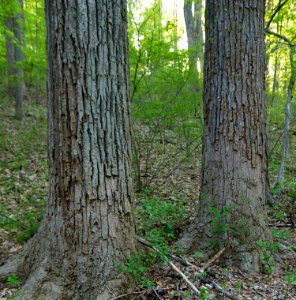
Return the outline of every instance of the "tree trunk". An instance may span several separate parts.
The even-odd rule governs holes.
[[[24,59],[22,48],[24,43],[23,28],[24,18],[22,10],[23,5],[22,0],[18,0],[20,12],[14,16],[14,11],[11,11],[11,16],[5,19],[6,33],[6,56],[8,68],[8,93],[9,97],[14,98],[15,102],[15,115],[17,119],[22,119],[23,112],[22,107],[24,96],[25,90],[24,75],[22,63]],[[16,39],[13,42],[13,36]]]
[[[275,55],[274,70],[273,82],[272,91],[272,99],[271,103],[273,108],[275,104],[275,94],[278,87],[278,81],[277,79],[278,75],[279,59],[279,55],[277,51],[276,51]],[[282,27],[282,20],[278,21],[277,22],[277,32],[281,33]]]
[[[36,17],[35,24],[36,28],[35,33],[35,60],[39,62],[39,51],[40,51],[39,46],[39,32],[38,13],[38,0],[35,0],[35,11]],[[41,102],[41,96],[40,94],[41,90],[40,83],[41,85],[40,76],[40,72],[39,63],[38,63],[35,68],[35,102],[36,104],[40,104]]]
[[[242,270],[252,272],[260,272],[262,265],[260,250],[257,246],[256,242],[265,238],[270,239],[270,234],[265,225],[264,214],[267,168],[267,146],[266,123],[267,117],[264,90],[265,53],[264,36],[264,0],[253,2],[231,0],[227,1],[208,0],[206,6],[206,35],[204,81],[204,127],[201,194],[197,216],[188,230],[180,240],[180,244],[187,249],[205,249],[215,251],[219,248],[226,247],[225,257],[229,258],[232,264],[239,266]]]
[[[24,16],[22,11],[23,9],[23,4],[22,0],[16,0],[19,4],[20,8],[20,12],[15,16],[14,21],[14,34],[16,41],[14,53],[15,57],[15,110],[17,119],[22,119],[23,113],[22,105],[23,105],[24,96],[25,90],[24,73],[22,65],[24,58],[22,47],[24,46],[24,39],[23,30]]]
[[[184,14],[188,44],[189,58],[189,63],[190,69],[195,69],[197,72],[197,62],[199,59],[201,71],[203,67],[203,42],[202,19],[202,0],[185,0],[183,10],[184,10]]]
[[[14,74],[15,76],[14,67],[14,52],[15,48],[12,39],[14,23],[14,21],[12,17],[7,17],[5,20],[5,25],[6,29],[5,32],[6,52],[7,70],[8,84],[7,89],[8,95],[9,97],[14,99]]]
[[[288,93],[286,105],[285,119],[285,123],[283,135],[283,140],[282,157],[281,164],[278,177],[278,184],[281,185],[284,180],[284,175],[286,167],[287,160],[289,149],[289,131],[291,119],[292,118],[291,111],[291,104],[293,97],[293,93],[295,84],[296,76],[296,68],[294,64],[295,47],[294,45],[290,45],[290,62],[291,72],[289,80],[288,89]]]
[[[48,79],[48,108],[49,130],[48,145],[50,186],[48,204],[45,217],[39,231],[15,260],[0,268],[1,277],[14,270],[19,275],[30,276],[22,290],[21,299],[51,300],[58,299],[91,299],[105,300],[113,298],[128,288],[129,278],[119,273],[115,266],[116,262],[121,262],[134,253],[135,247],[135,237],[132,208],[133,195],[130,166],[130,144],[129,75],[127,51],[127,22],[125,1],[87,1],[83,2],[54,0],[46,0]]]
[[[273,85],[272,88],[272,107],[274,107],[275,103],[275,93],[278,86],[277,77],[278,61],[278,55],[276,52],[274,67]]]

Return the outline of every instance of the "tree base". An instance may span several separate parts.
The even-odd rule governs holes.
[[[251,236],[250,243],[242,243],[242,237],[236,237],[226,233],[220,236],[220,238],[214,237],[218,241],[214,244],[211,242],[215,239],[211,233],[210,226],[210,222],[207,224],[202,224],[202,221],[195,220],[185,231],[177,243],[177,245],[187,253],[193,253],[196,251],[202,252],[202,260],[207,261],[212,257],[220,250],[225,247],[225,250],[219,259],[228,265],[238,267],[241,271],[254,274],[265,273],[266,267],[263,260],[262,255],[266,249],[261,249],[256,242],[258,240],[273,241],[269,231],[265,230],[261,227],[256,228],[257,230],[257,234]],[[245,236],[246,239],[249,236]]]

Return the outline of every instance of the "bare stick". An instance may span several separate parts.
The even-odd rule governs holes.
[[[170,261],[168,261],[169,265],[178,273],[189,286],[198,296],[200,293],[199,291],[194,285],[186,276],[175,264]],[[138,237],[138,241],[144,245],[152,249],[157,252],[161,252],[159,250],[146,240],[143,238]],[[186,262],[188,267],[189,263],[187,262]]]
[[[211,281],[211,283],[215,289],[219,291],[221,293],[228,298],[232,300],[240,300],[243,299],[239,296],[234,295],[226,291],[219,285],[213,281]]]
[[[156,289],[154,289],[153,288],[153,291],[155,295],[158,300],[163,300],[162,296],[161,298]]]
[[[172,254],[168,253],[167,256],[171,259],[180,263],[184,266],[187,267],[191,266],[192,267],[198,268],[199,267],[195,266],[186,260],[182,258],[176,256]],[[155,247],[148,241],[145,239],[141,237],[139,237],[137,238],[138,242],[139,242],[145,246],[148,247],[157,252],[159,252],[159,250]]]
[[[169,264],[183,279],[196,294],[199,295],[200,293],[200,292],[195,286],[186,276],[178,267],[171,262],[169,262]]]
[[[224,247],[209,260],[200,271],[202,272],[209,268],[210,265],[214,263],[212,262],[215,262],[224,252],[226,248]]]

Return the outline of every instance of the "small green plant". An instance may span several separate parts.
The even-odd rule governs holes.
[[[19,279],[15,273],[12,274],[12,275],[7,278],[7,280],[6,284],[14,288],[15,288],[19,287],[22,283],[20,279]]]
[[[201,300],[209,300],[212,299],[208,297],[207,292],[208,294],[208,289],[206,287],[203,287],[199,288],[200,293],[199,298]]]
[[[296,285],[296,273],[292,271],[286,271],[284,277],[284,278],[289,284],[290,285]]]
[[[149,271],[151,266],[152,265],[157,262],[159,257],[157,252],[151,252],[147,253],[143,251],[140,252],[128,258],[124,264],[120,263],[116,261],[115,264],[116,268],[123,273],[129,274],[136,282],[140,284],[144,287],[150,288],[155,287],[155,282],[149,279],[145,276]]]
[[[227,268],[223,268],[221,272],[221,275],[224,276],[228,276],[230,274],[230,270]]]
[[[185,290],[183,293],[184,298],[186,299],[187,298],[191,298],[192,296],[192,294],[190,290]]]
[[[198,251],[194,252],[194,254],[192,256],[197,259],[203,258],[202,257],[203,255],[201,251]]]
[[[252,287],[253,286],[253,282],[249,280],[248,281],[247,279],[246,284],[248,287]]]
[[[140,197],[140,204],[136,211],[137,230],[139,235],[143,236],[147,239],[163,253],[167,253],[169,249],[168,245],[175,237],[177,228],[178,229],[185,220],[185,205],[184,201],[178,199],[161,197],[160,196],[150,195],[148,191]]]
[[[243,283],[241,282],[239,282],[234,285],[235,289],[239,290],[240,291],[243,287]]]
[[[261,255],[265,266],[265,270],[268,274],[272,274],[275,261],[274,260],[274,255],[278,250],[280,246],[280,243],[278,242],[271,242],[263,240],[260,240],[256,242],[260,249],[261,247]]]
[[[278,229],[272,229],[272,233],[273,237],[277,240],[282,239],[289,239],[291,238],[291,234],[288,230],[282,229],[284,230]]]
[[[158,262],[167,262],[167,254],[169,251],[169,244],[175,236],[175,230],[184,219],[185,217],[185,207],[184,202],[176,199],[155,196],[146,191],[140,198],[140,204],[136,211],[137,228],[138,234],[146,238],[159,251],[151,251],[147,253],[142,251],[128,258],[124,264],[116,262],[115,265],[121,272],[129,274],[139,283],[145,287],[154,287],[155,283],[146,277],[152,265]]]

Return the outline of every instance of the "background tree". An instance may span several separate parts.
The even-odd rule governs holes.
[[[284,181],[284,174],[286,169],[287,161],[289,155],[290,133],[290,126],[292,118],[292,114],[291,107],[295,85],[296,76],[295,57],[295,50],[296,44],[292,42],[296,38],[295,31],[288,27],[290,26],[285,26],[285,30],[277,25],[273,27],[273,23],[278,24],[280,18],[280,21],[285,15],[285,21],[288,23],[295,20],[295,15],[293,12],[293,4],[286,0],[282,1],[280,0],[277,4],[272,10],[272,13],[266,25],[265,31],[268,35],[273,37],[273,39],[269,40],[270,44],[274,44],[276,48],[283,47],[288,48],[289,66],[290,70],[286,73],[290,73],[287,81],[287,85],[286,89],[287,91],[287,95],[285,107],[285,115],[284,128],[282,136],[283,143],[282,146],[282,154],[280,166],[277,181],[277,185],[281,186]],[[273,88],[272,94],[273,100],[272,102],[274,107],[274,100],[275,88]],[[274,70],[274,77],[276,77],[277,69],[276,67]],[[274,27],[275,31],[271,28]]]
[[[189,56],[189,61],[190,67],[196,69],[197,67],[197,63],[199,60],[200,68],[202,71],[203,63],[203,41],[202,18],[202,0],[184,0],[184,8],[183,6],[186,28],[187,40],[188,44]]]
[[[196,151],[200,144],[201,132],[201,91],[192,94],[192,72],[188,63],[188,49],[179,49],[177,46],[181,38],[181,33],[177,25],[176,19],[168,18],[161,10],[162,1],[155,1],[141,11],[140,9],[144,4],[139,1],[130,2],[129,17],[129,34],[131,77],[131,92],[133,119],[133,154],[134,170],[138,191],[145,189],[154,190],[163,190],[163,185],[170,181],[169,179],[179,172],[179,167],[186,161],[189,167],[193,165]],[[155,156],[161,158],[159,161],[155,160]],[[175,184],[168,188],[175,188]]]
[[[14,98],[15,102],[15,114],[17,119],[21,119],[23,114],[22,107],[24,98],[25,88],[23,65],[24,56],[23,52],[24,42],[24,36],[23,31],[24,25],[23,4],[22,0],[18,0],[7,6],[5,10],[5,15],[4,20],[6,31],[5,29],[6,43],[6,55],[8,71],[8,95]]]
[[[48,78],[48,107],[49,129],[48,145],[50,186],[47,210],[40,230],[17,257],[0,268],[1,278],[15,271],[28,279],[22,290],[21,299],[109,299],[116,296],[120,291],[127,288],[128,277],[118,274],[114,262],[123,260],[134,252],[134,229],[131,203],[133,199],[133,195],[130,171],[130,130],[128,61],[126,1],[116,2],[116,6],[109,2],[84,2],[68,1],[66,7],[63,1],[46,1]]]
[[[264,1],[258,1],[251,5],[246,2],[242,3],[234,0],[230,1],[218,1],[208,0],[206,6],[206,33],[204,87],[204,126],[201,193],[198,215],[189,229],[181,239],[181,244],[187,248],[215,249],[225,247],[227,255],[231,257],[232,263],[238,266],[245,271],[256,272],[260,271],[262,265],[259,250],[256,244],[258,240],[269,238],[269,233],[265,226],[264,215],[266,180],[266,161],[267,157],[266,144],[266,106],[264,92],[265,50],[264,41]]]

